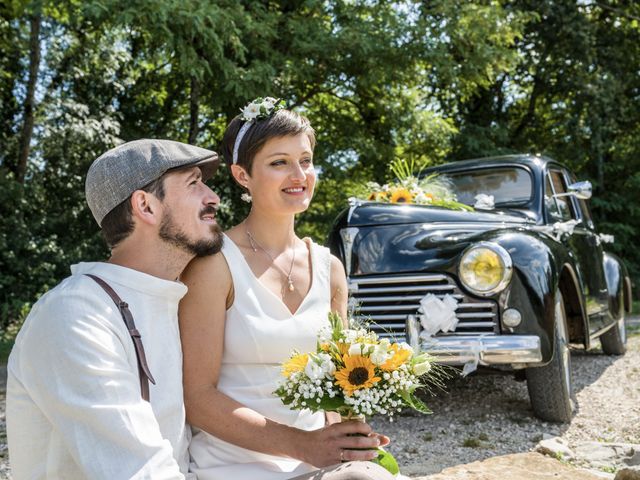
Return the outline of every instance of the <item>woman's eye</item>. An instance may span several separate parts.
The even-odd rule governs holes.
[[[301,164],[309,165],[313,163],[311,158],[305,158],[300,161]]]
[[[277,166],[284,165],[285,163],[285,161],[283,160],[277,160],[271,163],[272,166]]]

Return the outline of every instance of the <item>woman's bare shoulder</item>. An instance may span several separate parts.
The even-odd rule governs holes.
[[[331,277],[341,280],[346,277],[345,269],[342,263],[335,255],[331,254]]]
[[[190,287],[194,286],[202,282],[208,282],[214,279],[222,285],[231,282],[231,276],[228,264],[224,255],[220,252],[212,255],[194,258],[188,265],[183,272],[180,278],[183,283]]]

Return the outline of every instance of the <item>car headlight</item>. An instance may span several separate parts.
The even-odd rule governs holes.
[[[497,244],[488,242],[480,242],[469,247],[463,254],[459,266],[459,276],[460,280],[465,287],[474,294],[483,295],[492,295],[501,291],[508,285],[512,275],[512,261],[510,255],[504,248]]]

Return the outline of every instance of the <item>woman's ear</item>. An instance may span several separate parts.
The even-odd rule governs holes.
[[[249,175],[244,168],[238,165],[230,165],[231,172],[236,182],[242,187],[247,188],[250,179]]]
[[[132,214],[134,218],[148,224],[155,224],[159,221],[158,214],[160,210],[159,207],[159,200],[153,194],[140,190],[136,190],[131,196],[130,200],[132,209]]]

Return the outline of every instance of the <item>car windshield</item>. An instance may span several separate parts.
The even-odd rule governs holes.
[[[474,205],[478,194],[493,195],[495,206],[521,206],[529,202],[532,196],[532,179],[528,171],[522,168],[512,167],[499,167],[460,172],[453,172],[446,174],[451,183],[459,201],[468,205]]]

